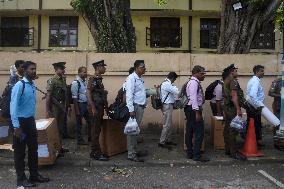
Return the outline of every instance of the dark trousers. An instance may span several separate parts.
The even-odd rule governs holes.
[[[204,136],[204,122],[202,118],[202,120],[197,122],[196,119],[196,113],[192,108],[191,106],[186,106],[184,109],[187,121],[186,126],[185,142],[187,147],[187,154],[189,155],[193,155],[194,160],[195,159],[199,159],[201,157],[200,152]],[[193,135],[194,137],[194,146],[193,143]]]
[[[14,137],[13,142],[14,156],[14,160],[17,177],[17,182],[21,182],[22,180],[26,178],[25,171],[24,173],[25,167],[25,154],[26,146],[28,146],[28,165],[31,178],[32,177],[36,177],[38,174],[38,156],[37,149],[38,151],[37,132],[36,126],[35,119],[32,117],[28,118],[19,118],[20,127],[24,133],[25,137],[21,137],[21,139]]]
[[[87,102],[83,103],[84,102],[80,103],[80,102],[78,103],[80,114],[81,115],[76,116],[77,128],[76,127],[77,134],[77,138],[78,140],[82,139],[81,129],[82,127],[82,118],[84,118],[87,123],[88,131],[88,136],[91,137],[91,120],[89,115]]]
[[[210,102],[210,105],[213,116],[217,116],[217,107],[216,103],[214,103]]]
[[[103,105],[97,105],[96,108],[97,112],[94,118],[93,119],[93,123],[91,131],[92,135],[91,149],[91,153],[93,153],[97,155],[100,155],[101,153],[101,149],[99,141],[100,133],[101,133],[101,129],[103,122],[104,109]]]
[[[247,111],[247,123],[249,127],[249,122],[251,117],[252,118],[254,119],[254,123],[256,138],[256,140],[262,140],[262,128],[261,117],[261,113],[251,112],[252,111]]]

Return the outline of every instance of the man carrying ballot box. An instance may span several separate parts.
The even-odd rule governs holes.
[[[256,108],[255,110],[247,110],[248,126],[249,124],[250,117],[254,119],[255,133],[258,146],[263,146],[265,145],[261,143],[262,137],[262,130],[261,115],[261,111],[263,107],[263,104],[265,99],[264,90],[260,79],[263,78],[264,74],[264,66],[259,65],[255,65],[253,69],[254,75],[249,81],[247,85],[247,97],[252,106]]]

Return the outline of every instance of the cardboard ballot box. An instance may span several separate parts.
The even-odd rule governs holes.
[[[185,119],[184,128],[184,149],[186,152],[187,148],[185,141],[186,129],[186,122],[187,122]],[[203,153],[205,150],[205,135],[204,133],[204,138],[202,143],[201,150]],[[193,136],[193,140],[192,138],[193,144],[194,146],[194,134]]]
[[[224,132],[224,120],[222,116],[212,116],[211,119],[211,135],[213,143],[214,149],[224,149],[225,147],[223,132]]]
[[[124,133],[124,127],[123,123],[114,120],[108,119],[104,119],[103,121],[103,125],[100,136],[100,144],[102,152],[103,153],[109,155],[107,156],[111,156],[122,153],[127,151],[127,137]]]
[[[54,164],[57,157],[58,153],[61,148],[61,143],[58,130],[56,121],[53,117],[49,119],[44,119],[36,120],[36,124],[38,135],[38,161],[39,165],[50,165]]]
[[[9,127],[9,119],[3,118],[0,114],[0,145],[2,145],[8,143]]]

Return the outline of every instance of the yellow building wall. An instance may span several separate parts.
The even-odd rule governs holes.
[[[88,28],[85,22],[82,17],[79,17],[78,24],[78,46],[76,47],[49,47],[49,16],[43,16],[42,19],[42,24],[41,49],[45,49],[57,51],[62,51],[66,50],[73,51],[78,51],[76,50],[83,51],[92,50],[92,51],[96,50],[96,46],[92,36],[90,33]]]
[[[0,2],[0,10],[3,9],[38,9],[39,7],[39,0],[15,0],[9,1],[5,0],[2,2]]]
[[[73,9],[70,4],[71,0],[43,0],[42,3],[42,9],[62,9],[64,10],[69,9]]]
[[[221,11],[221,0],[192,0],[192,9],[195,10],[214,10]]]
[[[33,27],[34,29],[34,42],[33,46],[27,47],[0,47],[0,50],[7,51],[29,51],[37,49],[38,39],[38,16],[36,15],[33,15],[29,16],[29,28]]]
[[[180,27],[182,27],[182,46],[179,48],[151,48],[149,43],[148,41],[148,46],[146,46],[146,27],[150,27],[150,17],[148,16],[132,16],[133,24],[135,28],[136,36],[136,46],[137,52],[151,52],[167,50],[186,51],[189,49],[188,43],[189,39],[189,34],[188,36],[189,30],[188,31],[189,26],[189,18],[187,17],[180,17]]]
[[[173,9],[188,10],[189,8],[189,0],[169,0],[166,6],[160,6],[158,5],[156,0],[130,0],[131,9]]]

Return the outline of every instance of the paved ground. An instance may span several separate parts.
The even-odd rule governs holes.
[[[82,189],[97,188],[101,189],[105,188],[126,189],[131,188],[144,189],[180,189],[184,188],[201,189],[216,189],[214,188],[231,189],[239,188],[242,189],[254,189],[258,188],[267,189],[275,189],[280,188],[276,184],[269,180],[258,172],[259,170],[263,170],[284,184],[284,168],[282,164],[258,165],[253,164],[247,165],[229,165],[223,166],[219,165],[213,166],[207,166],[200,164],[201,165],[181,166],[161,166],[151,167],[147,166],[137,167],[121,167],[115,172],[112,171],[112,167],[107,166],[99,167],[69,167],[57,165],[53,167],[47,168],[41,170],[42,174],[50,177],[52,181],[46,184],[41,184],[36,188],[43,189],[47,188],[58,189],[66,188],[71,189]],[[15,188],[15,170],[10,166],[2,166],[0,172],[0,188],[11,189]]]
[[[82,147],[77,146],[75,140],[65,140],[64,144],[72,151],[63,158],[58,159],[54,166],[41,168],[41,172],[54,180],[47,184],[42,184],[37,188],[77,188],[153,188],[157,189],[188,188],[227,188],[261,188],[268,189],[279,188],[279,187],[257,171],[263,170],[270,175],[282,183],[284,183],[284,152],[273,149],[273,141],[270,129],[264,129],[264,141],[266,145],[262,150],[266,156],[259,158],[252,158],[245,162],[234,160],[225,156],[223,150],[214,150],[210,144],[210,138],[207,132],[206,140],[205,155],[211,158],[210,162],[205,164],[199,163],[186,159],[183,149],[183,139],[182,135],[176,135],[175,137],[179,145],[171,151],[159,148],[157,146],[160,131],[150,130],[143,131],[142,135],[144,142],[139,145],[140,149],[145,149],[149,152],[145,163],[136,163],[126,160],[126,153],[114,156],[109,162],[101,162],[90,160],[88,146]],[[15,188],[15,171],[13,168],[13,153],[8,150],[0,151],[0,188]],[[114,172],[111,171],[115,164],[119,169]],[[238,141],[241,147],[243,142],[239,137]]]

